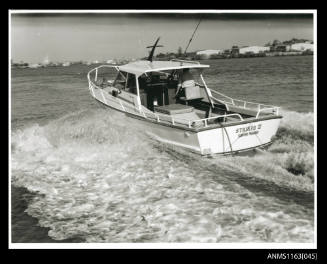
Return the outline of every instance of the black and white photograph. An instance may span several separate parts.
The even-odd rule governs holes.
[[[316,111],[317,10],[127,10],[9,10],[9,133],[9,248],[184,248],[247,249],[256,248],[317,249]]]

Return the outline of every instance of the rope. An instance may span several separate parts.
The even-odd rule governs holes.
[[[219,122],[219,124],[223,129],[225,132],[226,133],[230,148],[231,152],[231,155],[234,156],[233,153],[232,145],[230,140],[229,135],[225,127]]]

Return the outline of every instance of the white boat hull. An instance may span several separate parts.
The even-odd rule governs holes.
[[[147,122],[145,124],[147,133],[156,139],[162,142],[185,148],[202,155],[215,154],[232,154],[266,146],[270,144],[273,137],[276,133],[281,119],[270,119],[238,125],[229,126],[224,128],[215,128],[197,132],[173,128],[174,127],[165,126]],[[245,130],[249,127],[253,129],[248,132],[238,132],[241,130]]]
[[[272,138],[276,133],[282,116],[277,116],[265,118],[255,118],[229,124],[222,126],[209,127],[198,129],[184,128],[166,124],[161,122],[156,122],[155,120],[144,117],[138,110],[137,102],[131,96],[130,103],[126,103],[126,98],[115,97],[100,89],[90,87],[91,95],[97,100],[107,106],[122,112],[133,118],[143,121],[145,127],[146,133],[161,142],[184,148],[202,155],[219,154],[231,154],[257,148],[263,147],[271,143]]]
[[[201,154],[213,153],[214,154],[220,153],[221,154],[239,152],[255,148],[264,146],[271,143],[272,138],[276,133],[281,119],[269,119],[267,120],[263,120],[242,124],[229,126],[224,128],[218,128],[199,132],[198,135],[199,145],[201,150]]]

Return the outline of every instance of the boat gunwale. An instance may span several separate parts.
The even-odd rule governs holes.
[[[196,133],[204,131],[209,130],[225,127],[234,126],[262,121],[273,119],[280,119],[283,117],[280,115],[271,115],[262,117],[254,118],[256,117],[249,118],[239,121],[233,121],[222,124],[221,123],[215,124],[211,124],[206,127],[189,127],[186,125],[174,125],[171,123],[159,122],[145,117],[140,114],[136,114],[118,109],[107,104],[94,97],[96,101],[102,104],[107,107],[125,114],[133,118],[149,122],[163,126],[165,126],[187,131],[195,132]]]
[[[208,90],[207,93],[208,99],[211,103],[213,107],[214,105],[213,100],[224,105],[228,111],[230,107],[241,108],[253,111],[254,109],[245,106],[252,105],[256,106],[256,113],[255,118],[259,118],[260,114],[268,110],[272,111],[273,115],[279,116],[279,111],[280,107],[278,106],[271,105],[259,103],[232,98],[221,93],[213,89],[207,87],[203,79],[202,75],[200,75],[202,79],[204,85],[203,89]],[[99,89],[105,89],[99,86],[91,80],[90,74],[95,71],[95,81],[97,78],[98,69],[103,68],[115,68],[117,72],[121,72],[120,66],[112,65],[101,65],[92,69],[87,73],[87,77],[89,84],[89,89],[92,86]],[[227,99],[231,102],[227,102],[224,100],[218,99],[210,93],[214,93]],[[140,101],[140,98],[137,78],[140,77],[134,73],[131,73],[136,76],[137,88],[137,93],[136,95]],[[239,102],[243,104],[243,107],[234,103]],[[241,113],[235,112],[234,116]],[[201,120],[194,120],[191,122],[198,121],[203,121]],[[270,112],[265,114],[271,114]],[[114,86],[111,87],[114,88]],[[242,117],[239,118],[242,119]],[[205,65],[208,66],[210,65]]]
[[[121,110],[99,100],[93,93],[93,97],[98,101],[102,103],[106,106],[126,114],[126,115],[130,115],[134,118],[148,121],[157,124],[189,131],[195,132],[199,132],[213,129],[239,125],[272,119],[277,119],[282,117],[278,112],[279,107],[273,106],[269,109],[275,109],[278,111],[274,113],[267,113],[261,117],[259,115],[261,111],[266,110],[265,108],[260,109],[260,105],[265,106],[271,107],[271,105],[266,105],[257,103],[242,101],[244,100],[234,99],[224,95],[215,90],[209,89],[210,91],[215,92],[224,96],[227,98],[232,100],[232,104],[223,101],[216,98],[211,95],[211,99],[212,98],[219,102],[224,104],[228,110],[230,105],[239,108],[243,108],[234,104],[234,101],[244,102],[244,109],[246,103],[251,104],[255,104],[259,106],[256,115],[245,119],[237,112],[227,115],[225,115],[209,118],[195,120],[182,120],[184,121],[188,121],[188,125],[177,121],[181,118],[172,119],[170,122],[166,120],[160,120],[160,116],[169,117],[169,115],[161,114],[156,113],[151,111],[151,115],[155,115],[153,120],[152,117],[147,117],[147,113],[140,109],[142,108],[137,108],[136,109],[134,105],[130,105],[139,113],[134,113],[124,110],[126,109]],[[88,72],[87,76],[89,83],[89,87],[90,91],[94,89],[98,89],[102,90],[108,87],[105,87],[100,87],[92,81],[90,77],[90,73],[96,70],[96,76],[98,69],[104,67],[115,68],[119,73],[120,69],[116,66],[112,65],[101,65],[93,69]],[[227,118],[231,115],[238,115],[240,118],[240,120],[220,123],[214,124],[206,124],[210,119],[217,118]],[[198,127],[191,126],[198,122],[204,122],[204,126]],[[129,104],[131,103],[119,97],[119,100],[122,100]],[[113,86],[109,85],[108,88],[114,88]],[[135,96],[139,98],[139,94]],[[108,97],[111,97],[110,93]]]

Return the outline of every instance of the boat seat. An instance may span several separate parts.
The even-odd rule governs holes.
[[[203,97],[201,93],[200,87],[198,86],[191,86],[183,88],[185,89],[185,98],[186,100],[203,99]]]
[[[194,107],[181,104],[169,104],[171,105],[160,106],[156,106],[154,107],[154,111],[157,112],[169,115],[172,115],[181,114],[194,112]]]
[[[188,125],[190,120],[191,122],[192,127],[200,127],[204,125],[203,121],[193,122],[192,121],[198,120],[202,118],[200,117],[199,117],[197,113],[193,111],[194,112],[192,112],[177,114],[172,115],[172,116],[177,124],[178,123],[185,125]]]
[[[178,98],[181,101],[187,105],[188,105],[188,103],[192,101],[193,102],[199,101],[203,99],[203,94],[201,94],[201,91],[199,86],[192,86],[183,88],[185,91],[185,96],[182,96]]]

